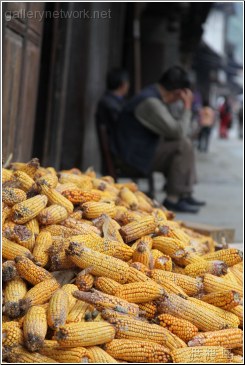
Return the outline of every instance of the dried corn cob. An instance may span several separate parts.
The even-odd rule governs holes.
[[[189,321],[175,317],[169,314],[162,314],[157,317],[157,323],[158,323],[165,328],[177,336],[185,342],[187,342],[193,338],[198,332],[198,328]]]
[[[122,315],[121,318],[108,318],[109,323],[111,323],[115,326],[116,334],[116,338],[122,339],[143,340],[147,338],[147,340],[166,346],[169,350],[173,350],[175,348],[184,347],[187,345],[177,337],[173,336],[173,334],[166,329],[162,327],[155,324],[151,324],[143,321],[128,317],[128,315],[125,319]]]
[[[16,256],[15,261],[16,267],[18,272],[21,277],[29,282],[33,285],[35,285],[45,280],[52,278],[52,274],[43,268],[38,266],[34,264],[31,260],[24,256]]]
[[[7,181],[12,180],[13,176],[13,171],[9,170],[5,168],[2,168],[2,172],[1,170],[2,174],[1,173],[2,177],[2,184],[6,182]]]
[[[58,183],[55,189],[57,191],[62,194],[63,192],[67,190],[72,191],[72,190],[76,190],[79,188],[75,185],[77,184],[71,183],[66,183],[62,184]]]
[[[149,282],[145,281],[147,282],[138,282],[125,284],[116,289],[115,294],[118,297],[133,303],[142,303],[151,301],[157,299],[162,296],[165,292],[165,291],[161,286],[157,284],[153,285]]]
[[[172,260],[170,256],[166,255],[162,255],[162,256],[156,259],[155,259],[154,263],[154,267],[155,269],[159,269],[167,271],[172,271]]]
[[[204,346],[202,347],[189,347],[181,349],[176,349],[171,352],[172,358],[174,363],[228,363],[232,362],[232,360],[230,352],[222,347],[218,346]]]
[[[86,349],[91,359],[91,362],[94,363],[118,363],[118,361],[116,360],[101,348],[98,346],[87,347]]]
[[[227,249],[219,250],[212,253],[209,253],[203,256],[204,259],[209,261],[212,260],[220,260],[225,262],[228,266],[232,266],[242,261],[243,257],[243,252],[237,249],[233,248],[229,248]]]
[[[54,173],[47,173],[41,177],[40,178],[36,180],[37,185],[41,186],[44,185],[48,186],[50,188],[56,188],[56,187],[58,183],[58,178],[56,174]]]
[[[46,348],[42,348],[40,351],[41,354],[49,357],[55,360],[60,363],[85,363],[90,362],[91,358],[91,357],[89,353],[86,348],[80,347],[75,347],[71,349],[61,349],[63,348],[58,349]]]
[[[25,224],[26,226],[35,236],[36,237],[39,233],[40,232],[38,220],[35,218],[32,219]]]
[[[47,265],[49,258],[48,251],[52,245],[52,237],[50,233],[51,232],[40,232],[37,237],[35,245],[33,249],[33,256],[36,262],[38,263],[43,267]]]
[[[42,209],[44,209],[47,204],[48,200],[46,196],[44,195],[38,195],[34,197],[29,199],[21,203],[15,204],[12,208],[12,214],[13,214],[12,218],[15,223],[21,224],[25,223],[31,219],[35,217],[40,213]]]
[[[134,193],[130,190],[129,189],[129,188],[124,186],[124,187],[121,188],[119,195],[121,199],[125,202],[128,207],[133,210],[137,210],[139,205],[138,200]]]
[[[201,300],[205,302],[221,308],[225,310],[229,310],[235,307],[240,304],[240,299],[241,301],[240,295],[236,292],[232,290],[228,290],[230,291],[217,292],[213,292],[209,294],[205,295],[201,297]]]
[[[65,241],[65,240],[61,238],[56,241],[53,240],[53,242],[48,251],[50,262],[50,270],[52,271],[68,269],[73,268],[76,266],[66,254],[66,250],[68,249],[69,245],[69,241]]]
[[[27,257],[32,258],[32,254],[31,254],[30,250],[20,245],[9,240],[5,237],[2,237],[2,255],[4,259],[10,260],[14,260],[15,257],[19,255],[22,255]]]
[[[138,201],[138,207],[139,211],[143,211],[149,213],[151,213],[153,210],[152,203],[151,203],[149,198],[145,196],[145,194],[139,191],[137,191],[136,190],[135,195]]]
[[[66,284],[62,286],[62,290],[66,292],[68,296],[68,309],[69,313],[70,311],[73,307],[77,301],[75,297],[71,294],[78,289],[76,285],[72,284]]]
[[[222,291],[233,290],[237,292],[242,296],[243,294],[242,286],[241,288],[239,284],[235,285],[234,283],[231,283],[223,278],[219,277],[210,274],[206,274],[205,273],[203,282],[204,284],[204,289],[207,293],[218,292]]]
[[[91,268],[87,268],[82,271],[77,275],[75,283],[77,286],[79,290],[86,291],[90,290],[93,286],[94,282],[94,277],[90,274],[91,270]]]
[[[96,279],[95,277],[94,284],[95,288],[107,294],[114,295],[116,290],[122,285],[119,283],[109,278],[105,277],[97,277]]]
[[[85,302],[78,300],[77,301],[70,311],[67,317],[66,323],[79,322],[84,321],[87,312],[91,312],[93,308],[91,305]]]
[[[93,234],[101,235],[101,232],[97,228],[92,225],[80,220],[80,221],[77,220],[70,217],[68,217],[68,218],[61,222],[60,224],[61,224],[68,228],[73,229],[79,233],[75,233],[77,234],[90,234],[95,233]]]
[[[46,194],[45,195],[48,199],[49,203],[52,204],[63,206],[68,212],[68,213],[72,213],[74,208],[73,204],[61,194],[57,191],[55,189],[51,188],[44,184],[43,185],[41,184],[40,186],[42,194]]]
[[[120,360],[124,360],[132,362],[140,363],[144,362],[149,363],[161,363],[170,362],[171,357],[169,351],[162,345],[151,342],[140,340],[117,339],[110,342],[104,346],[105,351],[114,358]]]
[[[44,355],[42,355],[36,352],[32,353],[31,353],[24,348],[19,346],[13,348],[5,353],[5,357],[8,362],[13,363],[56,363],[58,362]]]
[[[196,326],[199,330],[206,331],[218,330],[230,327],[227,321],[219,316],[209,309],[208,309],[190,301],[182,298],[175,294],[169,294],[169,295],[160,300],[158,304],[158,311],[160,314],[165,313],[170,314],[179,318],[184,319],[189,321]]]
[[[236,306],[236,307],[229,310],[231,313],[236,315],[239,320],[239,326],[242,327],[243,327],[243,306],[241,305],[240,305]]]
[[[92,292],[86,292],[76,291],[73,293],[74,297],[78,299],[86,302],[90,304],[95,306],[98,310],[102,310],[105,308],[113,309],[113,310],[129,314],[138,315],[139,311],[139,307],[135,304],[134,303],[130,303],[127,301],[118,297],[106,294],[103,293],[93,289]]]
[[[6,284],[4,292],[4,313],[11,318],[15,318],[21,315],[23,313],[22,312],[19,305],[19,301],[24,298],[27,292],[27,288],[26,283],[19,277],[17,277],[12,280],[6,283]]]
[[[31,306],[43,304],[49,300],[54,292],[58,289],[60,285],[59,284],[53,277],[52,279],[48,279],[41,282],[37,284],[32,288],[28,291],[24,298],[24,300],[27,304]]]
[[[73,183],[79,188],[86,191],[87,190],[91,190],[93,185],[92,183],[92,179],[88,176],[84,175],[78,175],[70,173],[61,172],[60,174],[59,172],[59,182],[62,184],[69,183]]]
[[[41,231],[44,232],[50,232],[52,236],[60,236],[64,238],[67,238],[74,235],[78,235],[80,234],[79,230],[74,229],[70,228],[60,225],[56,224],[58,225],[49,225],[44,227]]]
[[[52,224],[56,224],[62,221],[68,217],[68,214],[67,209],[60,205],[54,204],[44,209],[39,213],[38,218],[39,222],[44,225]]]
[[[60,289],[58,289],[52,296],[50,299],[48,309],[47,316],[47,320],[48,324],[52,329],[56,329],[65,324],[68,315],[69,303],[68,295],[64,290]]]
[[[68,189],[63,191],[62,194],[65,197],[74,204],[82,204],[87,202],[92,201],[98,202],[101,198],[101,193],[97,190],[85,191],[81,189],[75,188],[77,189],[68,190]]]
[[[175,262],[179,265],[184,267],[191,264],[201,264],[199,263],[206,261],[200,255],[195,252],[194,248],[193,248],[190,246],[189,246],[185,248],[185,254],[181,257],[177,257],[175,258]]]
[[[229,268],[230,271],[234,276],[238,284],[242,286],[243,284],[243,274],[236,266],[236,265],[233,266]]]
[[[148,267],[147,267],[143,264],[139,262],[132,262],[130,265],[130,267],[134,268],[139,271],[147,275],[149,271]]]
[[[2,190],[2,199],[4,203],[10,206],[12,206],[18,203],[25,201],[27,198],[26,194],[23,190],[16,188],[7,188],[7,187]]]
[[[224,328],[234,328],[238,327],[239,323],[239,318],[235,315],[232,313],[221,308],[219,308],[208,303],[202,301],[198,299],[190,297],[189,296],[187,300],[200,308],[210,311],[217,317],[219,317],[225,321],[226,323],[226,327]]]
[[[185,267],[185,271],[186,275],[194,277],[198,276],[202,276],[206,273],[209,273],[216,276],[220,276],[226,274],[227,272],[227,264],[222,261],[215,260],[217,261],[201,261],[196,263],[190,264]]]
[[[14,347],[19,345],[23,345],[24,341],[22,330],[21,331],[19,323],[15,321],[10,321],[12,322],[6,322],[2,324],[2,343],[4,347]]]
[[[98,202],[90,201],[83,204],[82,203],[82,208],[84,215],[85,218],[92,219],[99,217],[102,214],[106,214],[110,216],[111,217],[113,217],[115,213],[115,204],[111,201]]]
[[[170,278],[169,277],[164,275],[166,272],[162,270],[158,270],[157,269],[150,271],[146,274],[157,283],[163,287],[167,293],[171,293],[175,294],[180,295],[183,297],[187,297],[187,293],[178,285],[174,283],[176,282]]]
[[[153,319],[155,316],[157,312],[157,308],[156,304],[152,301],[152,302],[143,303],[139,303],[139,308],[142,314],[143,315],[147,318],[149,319]]]
[[[91,272],[93,275],[110,277],[114,280],[118,281],[120,283],[125,283],[127,280],[127,274],[128,264],[116,258],[108,256],[77,244],[72,242],[69,246],[67,253],[74,264],[83,269],[89,267],[93,267]]]
[[[15,262],[11,260],[6,260],[2,265],[2,276],[3,282],[5,282],[9,281],[13,279],[17,276],[17,270],[15,264]]]
[[[185,252],[184,250],[185,246],[179,241],[175,239],[167,237],[160,236],[158,237],[153,238],[153,245],[152,247],[171,257],[171,258],[175,258],[184,256]]]
[[[143,236],[134,243],[131,247],[133,250],[137,249],[138,244],[140,244],[140,243],[145,245],[150,249],[152,249],[153,241],[152,237],[148,235],[144,236]]]
[[[235,276],[230,269],[231,268],[228,268],[227,273],[226,275],[222,276],[224,279],[230,281],[228,282],[235,284],[233,285],[237,285],[241,286],[242,289],[242,284],[238,283],[236,278]]]
[[[132,258],[133,262],[139,262],[143,264],[147,267],[151,269],[153,268],[153,259],[150,248],[144,242],[140,241],[138,243],[136,248],[132,255]]]
[[[24,336],[25,344],[28,350],[32,352],[37,351],[42,347],[47,331],[47,321],[46,312],[44,308],[37,306],[32,306],[27,312],[24,319],[23,328],[23,332]]]
[[[191,341],[187,342],[189,347],[200,346],[221,346],[225,348],[230,349],[236,348],[242,346],[243,338],[243,333],[241,329],[235,328],[231,328],[233,329],[224,329],[219,331],[215,331],[200,333],[193,337]]]
[[[54,337],[62,347],[67,348],[83,346],[91,346],[103,344],[110,341],[114,338],[115,334],[115,330],[114,330],[113,326],[108,323],[104,322],[88,322],[90,323],[82,322],[77,323],[71,323],[63,326],[59,328],[56,332]]]
[[[10,217],[12,210],[11,212],[11,208],[4,204],[3,203],[2,214],[2,226],[3,226],[6,220],[6,219]]]
[[[130,242],[134,240],[138,239],[143,236],[146,235],[153,233],[156,227],[155,222],[153,217],[149,216],[148,217],[144,217],[138,220],[139,221],[134,221],[124,226],[120,229],[120,232],[126,243]]]
[[[146,275],[145,273],[138,270],[138,268],[132,267],[129,267],[127,271],[128,278],[127,282],[129,283],[138,282],[143,282],[147,281],[153,283],[151,284],[156,285],[156,283],[147,276]],[[138,265],[136,266],[138,267]]]
[[[35,235],[26,227],[27,226],[14,224],[13,222],[9,222],[11,223],[8,228],[6,225],[4,232],[4,235],[9,239],[32,251],[35,244]]]

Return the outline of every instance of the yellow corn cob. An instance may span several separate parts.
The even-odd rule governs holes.
[[[235,268],[241,272],[242,274],[243,272],[243,262],[241,262],[233,266]]]
[[[81,210],[77,210],[70,214],[70,217],[79,221],[83,221],[82,216],[82,212]],[[93,224],[91,221],[87,220],[85,221],[89,224]]]
[[[37,180],[48,173],[47,169],[43,167],[39,167],[39,168],[35,173],[33,178],[35,179],[33,180]]]
[[[17,347],[11,348],[11,350],[10,351],[6,351],[5,357],[8,362],[13,363],[56,363],[58,362],[48,357],[37,352],[32,353],[26,350],[24,347],[19,346]]]
[[[138,201],[138,209],[139,211],[143,211],[148,213],[152,213],[153,210],[152,203],[151,203],[149,198],[145,196],[145,194],[139,191],[135,192],[135,194]]]
[[[127,282],[129,283],[138,282],[143,282],[148,281],[152,283],[154,285],[156,285],[156,283],[149,278],[145,273],[138,270],[137,268],[133,267],[129,267],[127,271],[128,278]]]
[[[62,290],[66,292],[68,296],[68,311],[69,313],[77,301],[75,297],[71,294],[78,289],[76,285],[72,284],[66,284],[62,286]]]
[[[154,220],[154,218],[150,216],[142,218],[127,224],[120,229],[120,232],[125,242],[127,243],[140,238],[140,237],[153,233],[156,227]]]
[[[2,237],[2,255],[4,259],[10,260],[14,260],[15,257],[19,255],[22,255],[27,257],[32,258],[32,254],[31,254],[30,250],[20,245],[9,240],[5,237]]]
[[[242,284],[238,283],[238,282],[235,276],[231,270],[230,269],[229,267],[226,274],[221,277],[224,278],[224,279],[229,281],[229,282],[234,284],[235,285],[239,285],[242,289]]]
[[[127,316],[124,319],[122,315],[120,318],[108,318],[109,323],[113,324],[115,326],[116,334],[116,338],[123,339],[142,340],[147,338],[147,340],[166,346],[169,350],[173,350],[175,348],[184,347],[187,345],[176,336],[176,337],[168,330],[158,325],[145,322]]]
[[[82,204],[87,202],[92,201],[98,202],[101,198],[101,193],[97,190],[94,189],[90,191],[85,191],[81,189],[77,188],[75,189],[70,190],[68,189],[63,191],[62,194],[65,197],[74,204]]]
[[[98,346],[87,347],[86,349],[91,359],[91,362],[94,363],[118,363],[118,361],[116,360],[101,348]]]
[[[44,349],[46,350],[47,349],[56,349],[60,348],[60,346],[56,340],[49,340],[45,339],[43,343],[42,349],[40,350],[41,352],[43,348]]]
[[[76,278],[75,284],[76,284],[79,290],[86,291],[90,290],[93,286],[94,282],[94,277],[90,274],[91,270],[92,269],[88,268],[79,273]]]
[[[10,165],[11,170],[16,171],[17,171],[26,166],[26,163],[22,162],[12,162]]]
[[[25,224],[26,226],[35,236],[36,237],[39,233],[40,232],[38,220],[35,218],[32,219]]]
[[[12,207],[13,221],[16,223],[21,224],[25,223],[31,219],[35,217],[40,213],[42,209],[44,209],[47,204],[48,200],[46,196],[44,195],[38,195],[34,197],[26,200],[26,201],[17,204]]]
[[[29,282],[33,285],[35,285],[45,280],[52,278],[52,274],[43,268],[38,266],[34,264],[31,260],[24,256],[16,256],[15,261],[16,267],[18,272],[21,277]]]
[[[212,260],[220,260],[225,262],[228,266],[232,266],[242,261],[243,257],[243,252],[237,249],[233,248],[229,248],[227,249],[219,250],[212,253],[207,254],[203,256],[204,259],[209,261]]]
[[[133,250],[137,249],[138,244],[142,243],[143,244],[147,246],[150,250],[152,249],[153,241],[152,237],[150,236],[143,236],[135,242],[131,247]]]
[[[207,293],[218,292],[222,291],[233,290],[237,292],[242,296],[243,295],[243,291],[241,286],[237,284],[231,283],[223,278],[219,277],[210,274],[206,274],[205,273],[203,282],[204,284],[204,289]]]
[[[181,257],[176,257],[175,260],[176,263],[181,266],[186,266],[192,264],[201,264],[199,263],[206,261],[200,255],[196,253],[194,249],[190,246],[189,246],[185,248],[185,254]]]
[[[2,184],[5,183],[5,182],[13,179],[13,171],[9,170],[5,168],[2,168]]]
[[[188,320],[200,330],[205,331],[219,330],[224,328],[231,327],[228,322],[209,309],[203,306],[197,305],[197,302],[194,303],[189,300],[184,299],[179,296],[175,294],[169,294],[158,302],[158,312],[170,314],[179,318],[182,319]]]
[[[65,324],[68,314],[69,305],[68,300],[68,295],[64,290],[60,289],[58,289],[52,296],[50,299],[47,314],[47,320],[48,324],[52,329],[56,329]]]
[[[14,347],[20,345],[22,345],[24,341],[22,330],[21,331],[19,323],[15,321],[10,321],[12,322],[6,322],[2,324],[2,343],[4,347]]]
[[[167,237],[160,236],[158,237],[153,238],[153,245],[152,247],[171,257],[171,258],[175,258],[184,256],[185,252],[184,250],[185,246],[179,241],[175,239]]]
[[[103,344],[110,341],[114,338],[115,334],[115,330],[114,330],[113,326],[108,323],[104,322],[91,322],[87,323],[83,322],[77,323],[71,323],[63,326],[59,328],[56,332],[54,337],[62,347],[66,348],[84,346],[91,346]]]
[[[185,268],[181,267],[174,262],[173,265],[172,272],[177,273],[183,274],[186,275]]]
[[[24,298],[25,302],[32,306],[37,305],[43,304],[49,300],[54,292],[58,289],[60,285],[59,284],[53,277],[52,279],[48,279],[41,282],[37,284],[32,288],[28,291]]]
[[[117,288],[118,288],[122,285],[117,282],[109,278],[105,277],[97,277],[96,279],[95,277],[94,284],[95,288],[107,294],[114,295]]]
[[[85,302],[77,300],[77,301],[73,307],[72,308],[67,317],[66,323],[71,323],[84,321],[87,312],[91,312],[93,308],[91,305]]]
[[[243,333],[241,329],[235,328],[231,328],[233,329],[224,329],[219,331],[215,331],[200,333],[193,337],[191,341],[187,342],[189,347],[200,346],[221,346],[225,348],[230,349],[236,348],[242,346],[243,338]]]
[[[23,171],[31,177],[33,178],[35,174],[40,167],[39,160],[37,158],[33,158],[28,162],[23,164],[19,164],[19,166],[16,166],[16,163],[14,167],[17,170]],[[12,167],[13,164],[11,164],[11,169]]]
[[[217,317],[219,317],[222,319],[226,322],[226,328],[234,328],[238,327],[239,323],[239,319],[237,316],[230,312],[223,309],[202,301],[198,299],[190,297],[189,296],[187,300],[192,303],[200,309],[200,308],[204,308],[202,309],[210,311]],[[210,330],[214,330],[216,329],[212,329]]]
[[[142,303],[157,299],[162,296],[165,292],[163,288],[159,285],[155,284],[157,285],[152,286],[152,284],[147,282],[134,282],[136,283],[131,283],[122,285],[118,288],[116,290],[114,295],[118,297],[133,303]]]
[[[157,312],[157,308],[156,304],[152,301],[152,302],[143,303],[139,303],[139,308],[142,313],[146,318],[151,319],[155,318],[156,312]]]
[[[103,293],[94,289],[93,288],[92,292],[86,292],[76,291],[73,293],[74,297],[78,299],[86,302],[90,304],[95,306],[98,310],[103,310],[101,309],[107,308],[124,313],[136,315],[138,315],[139,311],[139,307],[135,304],[134,303],[130,303],[127,301],[118,297],[106,294]]]
[[[73,183],[66,183],[62,184],[58,183],[55,189],[57,191],[62,194],[64,191],[69,190],[69,191],[73,190],[77,190],[78,189],[76,185]]]
[[[49,258],[48,250],[49,250],[52,245],[52,237],[50,233],[51,232],[40,232],[37,237],[35,245],[33,249],[33,256],[35,260],[39,265],[43,267],[47,265]]]
[[[243,327],[243,306],[241,305],[240,305],[236,306],[236,307],[229,310],[232,314],[234,314],[238,317],[239,321],[239,327]]]
[[[2,227],[7,219],[8,218],[10,217],[12,210],[11,212],[11,208],[4,204],[3,203],[2,212]]]
[[[103,319],[109,321],[113,322],[113,320],[124,319],[136,319],[138,320],[147,322],[147,320],[143,319],[140,317],[129,314],[127,314],[115,311],[111,309],[105,309],[100,312],[100,313]]]
[[[157,283],[162,286],[167,293],[171,293],[175,294],[180,295],[183,297],[187,297],[187,293],[178,285],[177,285],[173,279],[168,277],[169,276],[165,276],[166,271],[155,269],[153,270],[148,272],[148,276],[152,279]]]
[[[130,264],[130,268],[131,267],[147,275],[149,271],[148,267],[146,266],[140,262],[133,262]]]
[[[62,172],[59,175],[59,182],[62,184],[69,183],[73,183],[79,188],[83,190],[91,190],[92,188],[92,180],[89,176],[83,175],[78,175],[70,173]]]
[[[124,242],[119,232],[120,226],[115,220],[111,218],[107,215],[106,214],[102,214],[100,217],[94,220],[93,221],[93,222],[96,226],[98,229],[102,230],[104,239],[108,240],[117,241],[120,243],[124,244]]]
[[[111,217],[113,217],[115,213],[115,205],[112,201],[98,202],[90,201],[83,204],[82,203],[82,208],[84,215],[85,218],[91,219],[99,217],[100,215],[105,213]]]
[[[42,347],[47,331],[47,318],[45,309],[41,307],[37,306],[32,306],[27,312],[24,319],[23,328],[23,332],[26,346],[28,350],[32,352],[37,351]]]
[[[72,242],[69,246],[67,253],[74,264],[83,269],[88,267],[92,267],[91,275],[110,277],[120,283],[125,283],[127,280],[127,274],[128,264],[116,258],[108,256],[104,254],[95,251]]]
[[[23,190],[16,188],[4,188],[2,191],[2,201],[6,204],[10,206],[12,206],[18,203],[25,201],[27,198],[26,194]]]
[[[159,344],[142,340],[117,339],[110,342],[104,346],[106,352],[114,358],[120,360],[125,360],[130,362],[141,363],[143,362],[148,363],[161,363],[170,362],[171,358],[169,350],[165,347]]]
[[[72,229],[77,232],[79,232],[75,234],[89,234],[93,233],[99,235],[101,235],[101,232],[94,226],[90,224],[90,225],[83,221],[74,219],[70,217],[68,217],[68,218],[61,222],[60,224],[61,224],[66,227]]]
[[[194,277],[198,276],[202,276],[206,273],[209,273],[216,276],[220,276],[226,274],[227,272],[227,266],[223,261],[219,261],[217,260],[215,261],[201,261],[196,263],[190,264],[185,267],[185,271],[186,275]]]
[[[42,194],[43,194],[47,197],[50,204],[53,204],[62,206],[69,212],[67,213],[72,213],[74,208],[73,204],[61,194],[57,191],[55,189],[51,188],[44,184],[43,185],[41,184],[40,186]]]
[[[45,226],[45,228],[42,228],[41,232],[50,232],[52,236],[60,236],[64,238],[67,238],[74,235],[79,235],[80,233],[78,230],[70,228],[60,225],[47,225],[49,226]]]
[[[175,284],[183,289],[186,294],[191,296],[196,295],[203,289],[202,281],[198,278],[192,278],[186,275],[176,273],[172,273],[172,272],[154,269],[150,273],[150,277],[151,277],[159,282],[159,284],[164,285],[160,283],[162,279],[164,283],[168,280]]]
[[[49,255],[50,263],[50,270],[52,271],[68,269],[73,268],[76,266],[66,254],[66,250],[68,249],[69,245],[69,241],[65,241],[65,240],[61,238],[56,241],[53,240],[53,242],[48,251]]]
[[[22,312],[19,305],[19,301],[24,298],[27,292],[27,288],[26,283],[19,277],[17,277],[12,280],[6,283],[5,289],[4,292],[4,305],[5,309],[4,313],[11,318],[15,318],[19,316]]]
[[[189,347],[181,349],[176,349],[171,352],[172,358],[174,363],[228,363],[232,362],[232,360],[230,352],[222,347],[218,346],[203,346],[201,347]]]
[[[151,269],[153,268],[153,259],[150,248],[144,242],[140,241],[138,243],[136,248],[132,255],[132,258],[133,262],[139,262],[143,264],[147,267]]]
[[[38,219],[40,223],[45,225],[52,224],[56,224],[62,221],[68,217],[68,214],[67,209],[60,205],[54,204],[44,209],[39,213],[38,218]]]
[[[230,271],[234,276],[238,284],[242,286],[243,284],[243,274],[236,266],[235,264],[234,266],[230,267],[228,271],[230,270]]]
[[[35,236],[26,226],[22,225],[18,225],[12,222],[9,222],[7,226],[6,224],[3,232],[6,237],[11,240],[32,251],[35,244]]]
[[[86,348],[80,347],[75,347],[71,349],[57,349],[47,348],[43,347],[40,351],[41,354],[49,357],[55,360],[60,363],[81,363],[88,362],[92,359],[89,353]]]
[[[56,187],[58,183],[58,178],[56,174],[52,173],[47,173],[38,179],[36,181],[37,184],[43,186],[41,185],[45,185],[49,187],[50,188],[56,188]]]
[[[217,292],[213,292],[209,294],[205,295],[201,297],[201,300],[205,302],[221,308],[225,310],[229,310],[235,307],[240,304],[241,297],[238,293],[232,290],[228,290],[230,291]]]
[[[129,209],[136,210],[138,209],[139,203],[138,205],[138,200],[134,193],[130,190],[129,189],[129,188],[124,186],[124,187],[121,188],[119,195],[122,200],[129,208]]]
[[[172,271],[172,260],[170,256],[162,254],[160,258],[159,256],[154,262],[154,267],[155,269],[159,269],[167,271]]]
[[[2,265],[2,276],[3,282],[5,282],[9,281],[13,279],[17,276],[17,272],[15,264],[16,263],[12,260],[6,260]]]
[[[189,321],[175,317],[169,314],[162,314],[157,317],[157,324],[159,321],[159,324],[177,336],[185,342],[187,342],[193,338],[198,332],[198,328],[195,326]]]

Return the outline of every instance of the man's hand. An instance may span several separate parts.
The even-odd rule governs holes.
[[[186,109],[190,110],[192,106],[193,96],[193,94],[191,90],[189,89],[182,89],[180,92],[180,99],[183,101],[185,109]]]

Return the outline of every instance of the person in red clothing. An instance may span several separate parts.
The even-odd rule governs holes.
[[[230,103],[229,105],[228,99],[226,96],[223,104],[220,109],[220,138],[224,138],[227,139],[228,137],[228,129],[230,128],[231,124],[232,117]]]

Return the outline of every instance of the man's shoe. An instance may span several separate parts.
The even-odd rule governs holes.
[[[191,196],[184,198],[181,199],[183,200],[190,205],[195,206],[202,206],[206,205],[206,202],[202,201],[199,201],[194,198]]]
[[[195,213],[198,213],[199,209],[197,206],[195,206],[188,204],[185,200],[181,199],[176,203],[174,203],[170,201],[167,199],[165,199],[163,203],[164,207],[168,209],[169,210],[177,212]]]

